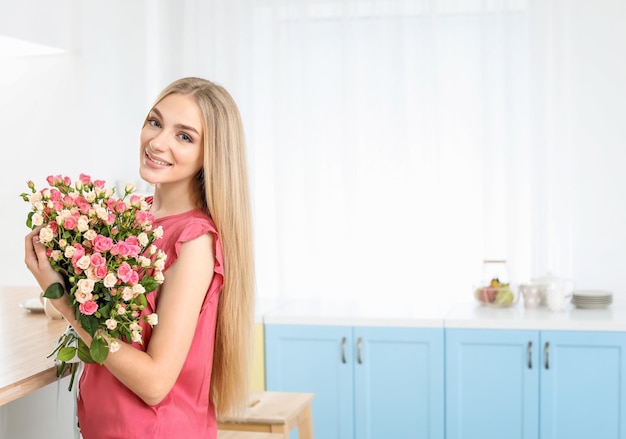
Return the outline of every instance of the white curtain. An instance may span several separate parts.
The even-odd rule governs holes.
[[[483,259],[506,258],[512,282],[523,282],[550,271],[562,276],[575,276],[576,200],[573,190],[576,159],[572,147],[570,2],[519,0],[254,0],[204,1],[188,0],[176,27],[152,45],[152,64],[170,55],[155,45],[169,37],[181,42],[182,49],[171,54],[170,70],[153,74],[150,83],[162,83],[180,74],[200,74],[223,84],[235,95],[243,113],[249,146],[255,217],[259,296],[266,297],[375,298],[413,298],[418,303],[448,303],[471,298],[472,285],[480,279]],[[160,20],[171,19],[165,11]]]

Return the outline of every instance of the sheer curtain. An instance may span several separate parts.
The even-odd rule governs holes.
[[[471,300],[472,285],[480,278],[483,258],[507,259],[512,281],[524,281],[551,269],[570,275],[571,222],[566,198],[571,163],[554,176],[547,164],[556,156],[569,155],[560,141],[567,133],[553,127],[567,119],[567,108],[559,105],[567,101],[568,85],[559,70],[568,63],[551,51],[563,48],[560,23],[565,4],[524,0],[494,1],[446,0],[267,0],[187,1],[181,14],[181,32],[172,34],[182,42],[180,73],[201,74],[222,83],[234,94],[243,112],[250,152],[251,182],[254,196],[258,291],[261,297],[381,298],[415,300],[416,303],[451,303],[460,299]],[[174,68],[157,81],[180,72]]]

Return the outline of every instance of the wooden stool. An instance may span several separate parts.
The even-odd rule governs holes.
[[[218,430],[217,439],[282,439],[284,436],[281,434],[266,433],[256,432],[236,431]]]
[[[218,424],[218,430],[227,430],[248,431],[281,433],[283,438],[289,439],[289,432],[297,426],[300,439],[314,439],[311,412],[311,405],[314,395],[310,393],[272,392],[251,392],[248,408],[242,418],[233,418]]]

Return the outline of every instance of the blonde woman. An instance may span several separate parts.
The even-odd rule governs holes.
[[[164,237],[156,243],[166,252],[165,281],[157,291],[149,294],[145,315],[156,312],[159,320],[155,327],[142,323],[143,344],[123,343],[118,351],[110,354],[103,365],[86,364],[81,377],[77,405],[78,423],[83,439],[125,439],[129,438],[166,439],[176,438],[215,439],[217,434],[217,418],[235,415],[246,406],[253,323],[254,273],[249,199],[243,130],[238,110],[231,96],[220,86],[201,78],[183,78],[171,84],[159,95],[144,122],[140,137],[140,176],[154,186],[154,196],[149,199],[157,224],[163,227]],[[43,290],[62,279],[51,267],[35,230],[26,237],[25,262]],[[66,295],[52,302],[89,346],[91,339],[76,320]]]

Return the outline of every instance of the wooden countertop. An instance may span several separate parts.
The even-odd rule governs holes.
[[[36,287],[16,287],[0,286],[0,406],[19,398],[56,381],[55,365],[53,360],[46,357],[52,350],[58,338],[67,328],[67,323],[63,320],[52,320],[42,313],[33,313],[19,306],[23,301],[38,297],[40,290]]]

